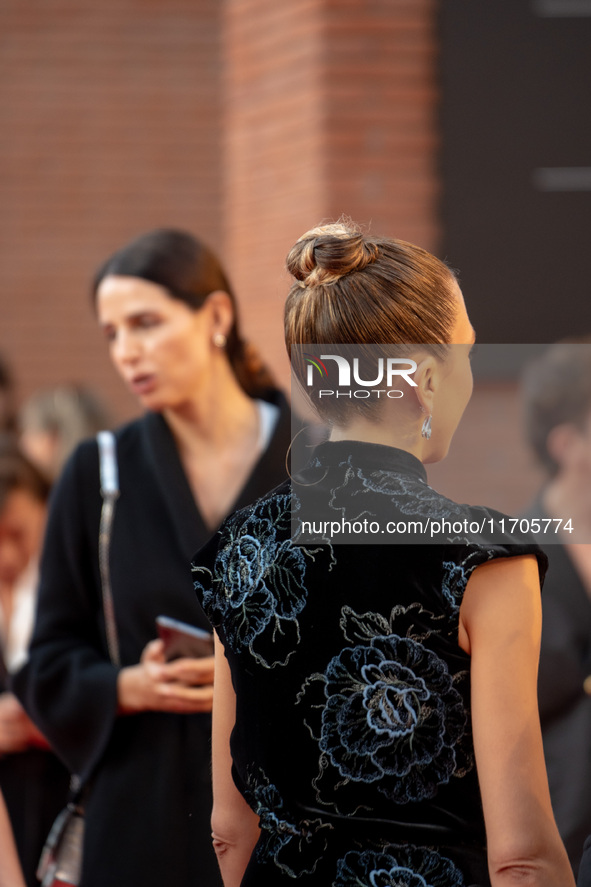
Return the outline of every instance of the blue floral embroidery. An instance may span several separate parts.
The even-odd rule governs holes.
[[[321,753],[320,770],[316,785],[320,795],[330,765],[337,769],[344,782],[375,783],[379,792],[397,804],[433,798],[441,784],[445,784],[459,769],[458,752],[467,728],[467,718],[462,697],[456,688],[445,662],[417,640],[388,632],[388,623],[378,614],[366,614],[361,618],[345,607],[342,622],[345,633],[360,638],[365,624],[366,642],[346,647],[330,661],[324,674],[313,675],[304,686],[300,699],[308,692],[312,681],[321,681],[324,693],[324,704],[318,707],[321,713],[321,727],[317,739]]]
[[[343,583],[330,583],[330,601],[321,581],[337,561],[338,550],[328,545],[313,549],[290,544],[291,513],[298,511],[298,495],[274,494],[224,522],[215,563],[196,569],[196,583],[211,621],[218,626],[234,669],[272,668],[287,664],[302,636],[302,651],[292,662],[300,691],[296,701],[305,711],[303,717],[313,741],[305,740],[304,758],[315,760],[299,794],[299,785],[282,795],[260,769],[249,772],[248,761],[260,761],[256,745],[246,748],[238,770],[249,790],[244,793],[260,818],[261,836],[256,851],[259,863],[276,867],[290,878],[334,866],[341,854],[331,887],[463,887],[462,876],[452,861],[429,848],[391,845],[374,832],[342,846],[338,819],[329,825],[322,813],[310,821],[298,818],[304,810],[291,803],[294,795],[312,811],[319,807],[342,816],[353,812],[366,819],[405,818],[405,810],[393,806],[434,799],[442,785],[450,789],[434,802],[445,807],[453,793],[449,783],[473,771],[462,787],[465,792],[476,785],[469,720],[469,663],[457,646],[457,616],[470,574],[482,561],[496,555],[492,547],[448,547],[444,564],[429,565],[424,587],[411,575],[408,587],[393,589],[390,615],[382,608],[389,592],[380,588],[360,589],[357,569],[350,584],[341,569]],[[311,500],[347,515],[373,513],[376,506],[410,515],[466,516],[465,509],[439,496],[423,480],[388,471],[365,471],[343,462],[338,484],[332,481],[324,499],[310,488]],[[316,662],[303,674],[318,671],[304,680],[299,671],[311,646]],[[362,599],[375,611],[358,614],[343,603]],[[284,774],[281,763],[268,757],[269,773]],[[326,629],[317,645],[314,629],[326,615]],[[301,616],[306,605],[313,610],[305,624]],[[392,574],[384,573],[394,584],[396,564],[393,558]],[[275,706],[275,698],[269,693],[264,705]],[[277,705],[291,705],[291,693]],[[471,815],[478,820],[478,808],[468,806]],[[291,773],[285,784],[293,786]]]
[[[338,862],[337,876],[331,887],[464,887],[465,882],[461,873],[451,860],[425,848],[418,848],[411,845],[399,846],[392,845],[384,847],[382,851],[366,850],[362,852],[350,851]]]
[[[203,567],[194,567],[195,587],[213,626],[223,626],[225,641],[235,654],[248,650],[261,665],[268,667],[286,664],[299,641],[298,617],[307,602],[307,590],[304,583],[307,558],[315,556],[313,551],[292,544],[289,538],[281,538],[289,528],[291,516],[289,495],[275,495],[255,508],[245,509],[226,522],[213,572]],[[282,651],[289,651],[280,659],[274,659],[273,642],[278,634],[282,639]]]
[[[330,505],[333,509],[347,512],[347,517],[353,519],[349,512],[361,509],[360,514],[370,513],[365,505],[365,499],[373,514],[377,509],[387,508],[389,503],[395,503],[402,514],[436,519],[460,517],[465,517],[465,507],[443,496],[432,488],[421,478],[410,477],[406,474],[387,470],[375,470],[369,471],[355,467],[350,463],[344,472],[341,484],[333,488]],[[382,502],[374,494],[384,498]]]
[[[445,599],[450,606],[453,613],[457,615],[464,596],[469,578],[476,567],[494,557],[494,550],[480,547],[471,552],[464,560],[459,563],[448,561],[443,562],[443,572],[442,591]]]
[[[461,604],[468,580],[464,566],[451,561],[447,561],[443,563],[443,574],[442,591],[446,600],[451,606],[452,612],[457,613]]]
[[[296,817],[288,813],[277,787],[269,782],[262,769],[249,772],[245,788],[245,796],[253,810],[259,817],[261,835],[255,851],[257,860],[262,863],[272,862],[282,871],[294,878],[304,874],[313,873],[326,847],[326,834],[332,830],[332,826],[323,822],[319,819],[296,821]]]

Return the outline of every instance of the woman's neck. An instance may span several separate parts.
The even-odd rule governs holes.
[[[254,400],[243,391],[234,378],[206,393],[202,391],[198,401],[177,410],[167,410],[164,414],[174,437],[186,477],[203,520],[209,530],[214,530],[236,502],[262,452],[259,411]]]
[[[247,395],[237,381],[229,366],[227,370],[212,376],[205,390],[201,390],[193,399],[163,411],[163,415],[172,432],[180,452],[192,454],[221,447],[225,448],[251,435],[254,429],[258,434],[259,417],[254,400]]]
[[[392,425],[386,422],[382,423],[366,420],[362,417],[356,417],[346,426],[333,426],[330,437],[330,441],[349,440],[379,444],[404,450],[410,453],[422,461],[423,457],[423,448],[421,444],[421,438],[417,439],[416,432],[408,427],[406,429],[400,428],[393,430]]]
[[[242,392],[230,398],[220,393],[215,399],[203,401],[195,405],[187,405],[183,408],[166,410],[163,414],[172,433],[181,456],[195,457],[205,452],[219,452],[244,443],[245,439],[255,442],[258,437],[260,420],[255,401]]]

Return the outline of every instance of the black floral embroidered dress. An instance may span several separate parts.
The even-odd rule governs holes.
[[[534,552],[544,570],[544,556],[529,542],[507,536],[504,544],[455,537],[440,544],[336,545],[327,540],[296,545],[291,540],[291,514],[304,494],[320,516],[353,519],[376,514],[407,520],[420,515],[488,516],[489,511],[456,505],[428,487],[423,465],[407,452],[383,446],[345,441],[320,445],[304,473],[225,521],[216,537],[199,554],[194,563],[195,588],[207,614],[222,639],[231,669],[237,700],[236,724],[232,735],[233,775],[238,788],[260,818],[261,834],[243,881],[244,887],[266,887],[294,883],[331,887],[464,887],[488,884],[484,828],[470,727],[470,659],[457,644],[459,608],[471,571],[492,558]]]

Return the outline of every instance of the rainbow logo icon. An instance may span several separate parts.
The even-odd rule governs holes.
[[[316,368],[320,374],[321,377],[327,377],[328,373],[325,365],[320,358],[308,353],[304,352],[304,356],[308,365],[307,374],[307,386],[313,386],[313,378],[314,368]]]

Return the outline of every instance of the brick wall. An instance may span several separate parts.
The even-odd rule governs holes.
[[[328,215],[338,217],[342,212],[370,226],[375,232],[405,239],[436,251],[439,237],[437,200],[439,188],[437,171],[438,139],[436,114],[438,97],[435,17],[436,3],[431,0],[376,0],[361,4],[353,0],[330,0],[326,4],[323,49],[327,90],[327,110],[325,122],[325,164],[329,195]]]
[[[286,252],[297,237],[314,224],[346,214],[381,233],[402,237],[436,251],[440,241],[438,155],[439,151],[436,0],[101,0],[4,0],[0,5],[0,348],[13,362],[22,397],[41,386],[78,379],[99,389],[121,420],[138,410],[112,370],[89,306],[87,290],[92,271],[109,253],[135,234],[155,226],[174,225],[192,230],[222,252],[242,304],[247,335],[256,342],[286,388],[289,382],[280,315],[289,283],[283,264]],[[514,389],[492,388],[478,391],[448,460],[428,470],[434,484],[458,499],[521,508],[539,479],[521,442]],[[516,482],[499,452],[499,434],[507,440],[519,470]]]
[[[438,103],[437,0],[292,0],[226,0],[224,23],[225,92],[225,235],[232,276],[243,304],[248,307],[245,327],[286,385],[287,370],[280,316],[290,280],[283,268],[285,255],[296,238],[318,222],[348,215],[379,233],[404,238],[437,252],[440,244]],[[478,387],[447,461],[429,468],[431,483],[456,499],[517,511],[525,506],[541,479],[524,445],[516,387],[503,385]]]
[[[105,0],[101,5],[88,0],[4,0],[0,10],[0,183],[3,198],[0,207],[0,347],[14,363],[22,397],[41,385],[77,378],[99,387],[122,417],[136,409],[111,370],[87,304],[87,284],[93,269],[110,251],[135,234],[157,225],[187,226],[223,252],[245,313],[246,330],[287,385],[288,375],[282,340],[281,311],[288,283],[282,264],[289,245],[309,226],[344,213],[381,231],[413,239],[431,248],[437,243],[434,0],[371,0],[363,4],[349,0],[225,0]]]
[[[186,226],[217,248],[222,232],[220,137],[221,132],[219,0],[43,0],[3,0],[0,9],[0,264],[0,349],[12,361],[22,397],[40,386],[78,379],[98,387],[121,419],[137,409],[112,371],[89,307],[88,282],[95,267],[118,246],[139,232],[161,225]]]
[[[225,193],[227,251],[238,292],[249,310],[246,327],[284,381],[287,377],[280,316],[289,283],[283,268],[286,252],[299,235],[322,220],[332,220],[344,214],[372,226],[373,231],[411,239],[433,250],[438,242],[437,201],[436,66],[435,1],[427,0],[301,0],[279,3],[274,0],[227,0],[224,32],[226,68]]]

